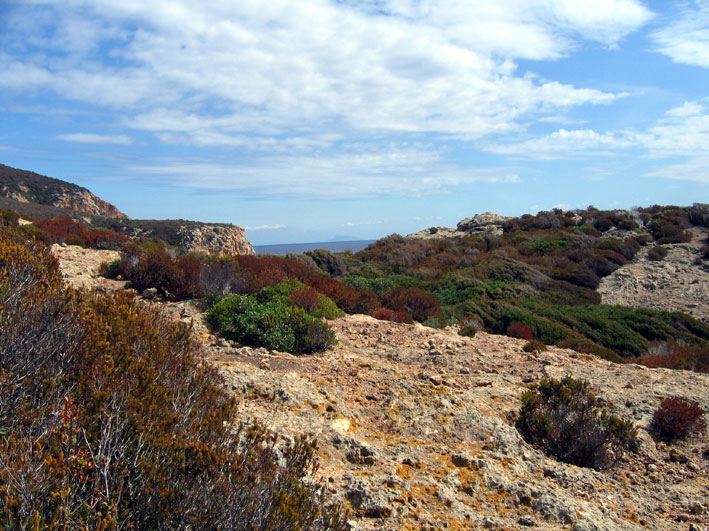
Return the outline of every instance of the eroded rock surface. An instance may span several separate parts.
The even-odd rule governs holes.
[[[642,248],[633,260],[603,279],[598,290],[601,295],[603,303],[683,312],[705,322],[709,322],[709,272],[695,262],[701,254],[701,242],[708,236],[705,229],[693,228],[693,241],[688,243],[664,245],[668,252],[667,256],[661,261],[653,261],[648,258],[648,253],[652,246]]]

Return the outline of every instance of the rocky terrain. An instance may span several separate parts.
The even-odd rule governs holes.
[[[648,430],[649,420],[663,396],[679,396],[696,400],[709,411],[709,375],[615,364],[554,346],[541,353],[523,353],[521,340],[479,333],[473,338],[460,337],[454,329],[439,330],[416,325],[396,324],[354,314],[332,322],[339,344],[321,354],[301,357],[223,342],[204,326],[200,309],[195,302],[165,303],[150,301],[145,304],[160,304],[176,318],[192,324],[195,336],[204,346],[205,359],[219,368],[229,389],[240,399],[239,419],[257,419],[285,439],[304,434],[317,440],[320,454],[319,479],[325,484],[327,495],[351,507],[350,529],[570,529],[581,530],[640,529],[705,530],[709,524],[709,447],[705,434],[669,446],[652,438]],[[566,375],[589,380],[600,396],[612,402],[614,411],[638,424],[640,447],[637,453],[628,454],[616,468],[601,472],[558,463],[523,442],[512,423],[520,404],[519,397],[527,386],[547,376],[558,378]],[[103,284],[93,276],[98,261],[111,258],[55,247],[68,281],[88,288]]]
[[[22,203],[33,203],[80,212],[94,216],[100,216],[110,218],[128,218],[121,212],[114,206],[96,196],[85,188],[67,182],[26,171],[13,168],[0,164],[0,196]]]
[[[471,218],[466,218],[460,221],[455,229],[447,227],[431,227],[405,236],[411,239],[421,239],[454,238],[480,234],[491,237],[500,236],[503,232],[503,224],[511,218],[493,213],[488,212],[481,214],[477,214]]]
[[[709,234],[707,230],[696,227],[692,229],[693,239],[688,243],[664,245],[668,252],[667,256],[661,261],[649,260],[648,254],[652,246],[642,248],[632,261],[603,279],[598,290],[604,304],[614,304],[670,311],[680,311],[705,322],[709,322],[709,271],[694,263],[700,255],[701,244]]]

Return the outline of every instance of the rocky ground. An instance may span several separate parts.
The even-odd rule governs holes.
[[[616,304],[670,311],[681,311],[705,322],[709,322],[709,271],[696,264],[696,260],[701,254],[700,249],[708,234],[706,230],[693,228],[693,241],[683,244],[673,244],[665,245],[669,252],[662,261],[653,261],[648,258],[648,253],[652,246],[643,247],[633,260],[602,280],[599,290],[604,304]]]
[[[306,357],[232,345],[211,334],[201,320],[201,311],[195,302],[162,304],[177,319],[193,323],[195,335],[205,345],[205,357],[222,372],[228,389],[238,397],[240,419],[257,419],[286,439],[304,434],[319,441],[320,475],[330,497],[343,501],[351,510],[350,528],[354,530],[520,529],[630,530],[635,529],[702,530],[709,528],[709,451],[706,434],[669,446],[652,438],[647,428],[652,415],[663,396],[679,396],[699,401],[704,410],[709,410],[709,375],[614,364],[573,351],[551,347],[545,353],[524,353],[522,340],[480,333],[473,338],[459,337],[453,328],[444,330],[378,321],[366,316],[348,316],[332,322],[339,344],[323,353]],[[587,379],[603,398],[612,401],[614,410],[639,425],[640,451],[628,455],[616,468],[601,472],[558,463],[523,442],[512,423],[520,404],[519,396],[528,386],[546,376],[559,377],[567,375]],[[94,275],[83,265],[88,255],[56,250],[69,281]]]

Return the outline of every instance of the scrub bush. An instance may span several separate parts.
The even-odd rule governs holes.
[[[413,324],[413,320],[409,314],[405,311],[395,311],[388,308],[382,307],[377,309],[373,312],[373,316],[375,319],[401,323]]]
[[[515,338],[524,339],[528,341],[532,340],[533,334],[531,329],[527,326],[523,324],[519,323],[514,323],[507,327],[506,334],[507,336]]]
[[[636,430],[630,422],[609,413],[602,403],[589,388],[589,382],[566,377],[560,380],[544,379],[535,387],[521,396],[522,406],[516,422],[516,428],[527,442],[538,448],[546,454],[559,460],[579,466],[593,468],[598,470],[610,468],[618,462],[625,450],[634,448],[636,443]]]
[[[542,352],[547,350],[547,346],[543,342],[536,340],[532,339],[527,342],[523,347],[523,351],[530,353],[535,351]]]
[[[658,436],[667,440],[674,440],[683,438],[692,433],[703,433],[706,428],[706,423],[704,419],[704,412],[697,402],[690,402],[678,397],[671,397],[669,398],[664,398],[654,414],[651,422],[651,426]]]
[[[423,322],[430,318],[437,318],[442,327],[446,324],[443,316],[438,298],[433,294],[418,288],[395,288],[385,294],[382,300],[385,306],[393,309],[397,311],[406,311],[416,321]]]
[[[648,258],[653,261],[661,261],[667,256],[668,252],[667,248],[663,246],[658,245],[651,248],[648,253]]]
[[[310,353],[323,350],[335,343],[334,333],[325,322],[308,314],[302,309],[291,306],[281,299],[275,298],[266,302],[260,302],[256,296],[240,295],[230,295],[217,302],[207,313],[207,321],[222,333],[225,338],[237,341],[245,345],[289,352],[296,354]]]
[[[276,447],[277,439],[260,426],[231,426],[235,403],[223,390],[218,373],[201,362],[202,354],[190,340],[189,327],[125,294],[81,294],[63,287],[56,260],[41,244],[15,240],[0,233],[0,393],[0,529],[169,529],[240,530],[345,529],[344,519],[339,509],[327,509],[310,479],[316,468],[314,444],[302,439]]]

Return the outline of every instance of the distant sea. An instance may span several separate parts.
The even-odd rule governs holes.
[[[333,252],[343,252],[348,250],[354,252],[364,249],[368,245],[377,240],[360,240],[358,241],[322,242],[289,244],[267,245],[255,245],[254,247],[256,254],[267,254],[283,256],[289,253],[301,254],[307,251],[318,249],[324,249]]]

